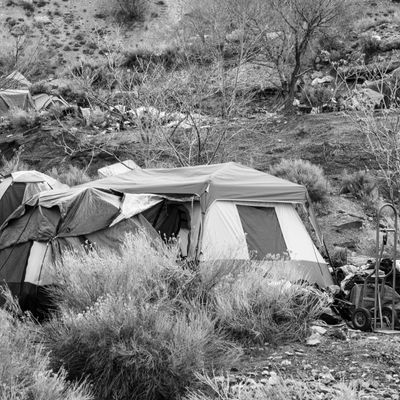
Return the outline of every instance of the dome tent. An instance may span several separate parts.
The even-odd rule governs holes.
[[[29,171],[20,171],[14,172],[4,178],[0,183],[0,227],[10,214],[24,202],[34,195],[40,192],[53,189],[68,188],[68,186],[61,183],[47,175],[34,170]]]
[[[124,193],[146,193],[167,196],[159,205],[142,213],[164,237],[180,236],[183,254],[189,258],[200,261],[204,260],[227,259],[262,260],[269,255],[288,255],[287,264],[292,266],[302,278],[323,287],[333,284],[327,264],[312,241],[295,208],[296,203],[308,208],[309,198],[305,187],[236,163],[225,163],[212,165],[164,169],[139,169],[87,183],[81,186],[118,191]],[[319,230],[311,212],[310,218],[319,237]]]
[[[55,283],[51,270],[54,263],[61,258],[64,252],[70,250],[83,250],[83,244],[89,242],[99,249],[111,248],[117,250],[124,240],[126,233],[132,233],[144,228],[152,238],[158,238],[158,234],[140,213],[162,201],[159,196],[139,195],[125,195],[92,188],[72,188],[42,192],[31,198],[17,209],[5,222],[0,229],[0,284],[5,283],[19,300],[23,309],[27,309],[39,316],[48,304],[47,288]]]

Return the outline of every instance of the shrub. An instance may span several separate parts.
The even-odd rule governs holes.
[[[380,50],[380,40],[377,36],[373,36],[373,35],[368,34],[366,35],[361,36],[360,41],[361,52],[365,53],[365,58],[366,58],[365,62],[368,62],[371,58],[373,56],[379,52]]]
[[[23,151],[23,147],[20,147],[15,153],[13,157],[12,158],[8,160],[3,156],[1,158],[1,163],[2,165],[0,169],[0,175],[5,176],[11,174],[12,172],[28,170],[30,169],[29,165],[27,164],[23,161],[21,161],[21,155]]]
[[[28,319],[23,322],[1,308],[0,310],[0,399],[30,399],[53,400],[90,400],[92,396],[85,384],[71,384],[67,382],[65,373],[62,369],[56,374],[50,369],[48,356],[41,343],[37,341],[36,328]],[[15,302],[11,307],[16,308]],[[10,298],[9,292],[6,296]]]
[[[11,126],[15,129],[28,129],[37,125],[40,121],[38,114],[34,111],[26,111],[22,109],[16,108],[17,109],[10,110],[7,115],[7,118],[10,122]]]
[[[366,171],[357,171],[350,174],[346,171],[344,171],[341,184],[340,193],[344,194],[348,193],[358,199],[365,199],[377,198],[378,194],[378,182],[371,174]]]
[[[50,170],[45,172],[50,176],[58,180],[59,182],[64,183],[71,187],[91,181],[91,179],[87,173],[83,170],[78,167],[70,165],[66,168],[60,168],[54,167]]]
[[[329,88],[322,86],[316,86],[306,85],[302,90],[300,97],[301,103],[306,104],[312,107],[318,107],[329,102],[333,96],[333,91]]]
[[[59,300],[60,309],[59,316],[43,326],[46,342],[55,368],[65,367],[70,377],[78,380],[88,376],[99,399],[132,399],[177,398],[193,380],[195,371],[216,369],[229,366],[240,354],[239,348],[219,335],[214,322],[207,313],[205,308],[191,303],[190,288],[196,274],[176,264],[176,252],[160,244],[156,246],[141,234],[129,238],[121,252],[122,256],[110,252],[92,253],[85,256],[73,253],[66,256],[62,267],[55,270],[62,289],[54,293]]]
[[[296,281],[295,270],[287,266],[283,260],[266,261],[261,265],[242,267],[239,274],[227,275],[213,290],[211,295],[213,307],[218,324],[228,336],[233,339],[252,344],[276,343],[282,341],[303,339],[307,333],[307,320],[318,319],[322,309],[328,305],[327,300],[320,292],[313,290],[305,284],[293,284],[283,279],[285,270],[291,280]],[[275,272],[279,270],[279,277]]]
[[[125,22],[140,21],[144,21],[149,13],[150,4],[149,0],[118,0],[113,2],[114,13],[118,20]]]
[[[312,201],[318,202],[325,200],[329,192],[329,187],[328,182],[321,167],[318,166],[306,160],[296,159],[282,159],[280,163],[270,168],[270,172],[271,174],[305,186]]]

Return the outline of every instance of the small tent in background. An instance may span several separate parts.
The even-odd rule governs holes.
[[[140,167],[132,160],[127,160],[125,161],[106,166],[99,169],[98,170],[98,175],[102,178],[115,175],[121,174],[125,172],[127,172],[131,170],[140,169]]]
[[[157,231],[164,237],[180,237],[183,256],[200,261],[224,259],[262,260],[269,255],[287,255],[289,260],[285,261],[289,268],[296,270],[297,276],[324,287],[333,283],[327,264],[312,241],[294,206],[298,204],[306,206],[309,200],[305,187],[235,163],[167,169],[136,169],[120,175],[112,176],[87,183],[82,186],[128,193],[147,193],[168,196],[163,202],[143,213]],[[316,220],[311,218],[317,231]]]
[[[7,89],[5,90],[0,90],[0,117],[5,115],[11,111],[15,109],[30,110],[35,110],[35,105],[31,95],[28,89]]]
[[[40,192],[55,189],[68,188],[68,186],[61,183],[45,174],[33,170],[31,171],[22,171],[14,172],[4,178],[0,183],[0,227],[4,222],[21,204],[29,199],[34,195]]]
[[[29,89],[32,85],[32,84],[24,75],[17,71],[13,71],[13,72],[4,78],[0,78],[0,89]]]
[[[70,105],[62,98],[54,95],[50,95],[46,93],[42,93],[31,96],[35,105],[36,110],[39,111],[43,111],[48,110],[54,107],[67,107]]]
[[[90,243],[99,249],[110,249],[117,250],[124,240],[126,233],[134,233],[140,228],[145,230],[154,239],[158,238],[158,234],[144,217],[139,213],[158,204],[162,200],[159,196],[139,195],[124,195],[91,188],[72,188],[65,190],[53,190],[39,193],[16,210],[0,229],[0,283],[6,283],[14,295],[18,296],[23,309],[28,309],[38,315],[47,302],[46,286],[56,284],[51,271],[52,264],[61,258],[64,251],[83,251],[85,243]]]

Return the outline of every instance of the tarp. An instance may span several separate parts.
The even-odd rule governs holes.
[[[140,169],[140,167],[132,160],[125,160],[125,161],[106,166],[97,170],[98,174],[101,178],[117,175],[120,174],[136,169]]]
[[[201,200],[203,210],[207,209],[215,200],[232,200],[266,202],[306,203],[307,199],[305,187],[251,168],[235,163],[231,163],[189,167],[165,169],[146,169],[130,171],[120,175],[105,178],[87,183],[81,186],[116,190],[125,193],[141,193],[164,194],[197,195]]]

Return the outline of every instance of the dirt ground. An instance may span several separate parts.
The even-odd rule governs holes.
[[[305,383],[307,387],[318,392],[317,399],[330,399],[336,389],[343,383],[348,384],[357,392],[359,399],[367,400],[400,399],[400,332],[396,335],[373,333],[365,333],[344,328],[341,330],[340,339],[327,334],[319,345],[313,347],[302,343],[273,347],[269,346],[251,349],[243,357],[237,369],[232,372],[233,380],[251,385],[259,383],[272,383],[277,375],[290,380]]]

